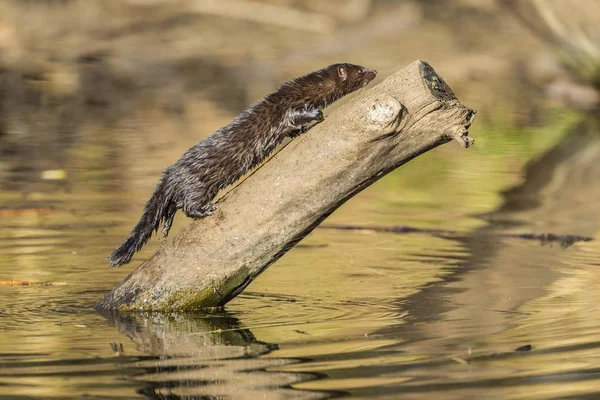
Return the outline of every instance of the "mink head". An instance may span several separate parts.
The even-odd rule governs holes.
[[[321,109],[350,93],[365,86],[375,78],[377,74],[375,70],[352,64],[346,63],[334,64],[320,70],[305,75],[283,85],[281,89],[288,88],[297,96],[290,96],[290,90],[284,90],[288,98],[303,103],[304,107],[315,107]]]
[[[339,93],[340,97],[345,95],[365,86],[375,78],[377,74],[375,70],[352,64],[346,63],[336,64],[330,66],[325,69],[332,80],[336,82],[335,87]]]

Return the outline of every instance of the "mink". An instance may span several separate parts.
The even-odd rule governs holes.
[[[162,234],[167,237],[177,210],[181,209],[186,216],[195,219],[210,216],[218,207],[211,202],[221,189],[233,183],[252,168],[263,161],[287,136],[293,138],[303,133],[313,124],[323,121],[322,109],[346,95],[365,86],[377,76],[375,70],[347,63],[332,65],[284,83],[275,91],[245,110],[231,122],[191,148],[177,161],[165,170],[153,193],[144,208],[143,215],[130,234],[108,258],[112,267],[117,267],[129,262],[135,253],[140,250],[163,223]]]

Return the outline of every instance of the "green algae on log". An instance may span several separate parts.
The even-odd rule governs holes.
[[[190,222],[174,237],[164,243],[151,258],[145,261],[97,304],[97,310],[189,311],[223,306],[240,293],[261,273],[282,256],[347,200],[389,172],[421,154],[454,139],[466,148],[474,142],[467,134],[476,112],[461,104],[443,79],[425,61],[416,61],[372,88],[362,91],[327,116],[326,120],[286,146],[249,177],[218,201],[218,210],[211,217]]]

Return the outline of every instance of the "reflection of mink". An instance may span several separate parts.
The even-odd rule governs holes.
[[[376,77],[376,71],[356,65],[344,63],[332,65],[285,83],[277,90],[246,110],[229,124],[188,150],[176,163],[167,168],[145,206],[143,215],[128,237],[109,257],[111,266],[116,267],[129,262],[132,257],[149,239],[154,231],[158,230],[160,223],[164,221],[163,234],[168,235],[176,211],[181,208],[185,215],[192,218],[199,218],[211,215],[216,208],[211,202],[219,190],[233,183],[249,170],[264,160],[285,137],[294,137],[306,131],[308,125],[313,122],[320,123],[323,119],[322,109],[344,96],[366,85]]]

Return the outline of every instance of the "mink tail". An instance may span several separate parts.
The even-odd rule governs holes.
[[[164,179],[160,181],[151,197],[145,205],[143,214],[140,220],[135,226],[130,234],[116,250],[108,257],[111,267],[118,267],[129,262],[135,253],[143,247],[152,235],[153,231],[157,231],[162,220],[168,217],[172,222],[173,212],[171,211],[171,196],[167,190]],[[167,233],[170,228],[170,224],[164,227]]]

